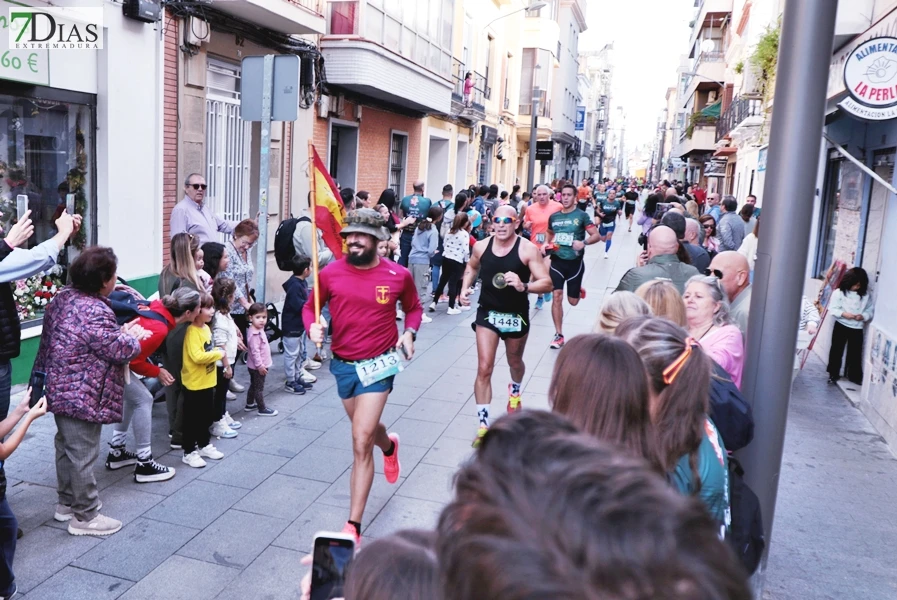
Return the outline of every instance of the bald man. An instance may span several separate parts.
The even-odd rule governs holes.
[[[715,256],[710,265],[710,273],[719,278],[730,304],[730,314],[746,340],[750,304],[751,299],[750,269],[747,259],[737,251],[724,251]]]
[[[418,180],[413,183],[413,194],[407,196],[402,199],[399,207],[399,211],[403,219],[407,217],[412,217],[419,221],[425,218],[429,210],[432,205],[432,201],[424,196],[424,181]],[[407,268],[411,247],[415,227],[407,227],[402,230],[400,241],[400,253],[399,263],[403,266]]]
[[[693,276],[701,274],[694,266],[682,263],[677,256],[679,244],[676,233],[670,228],[662,225],[653,229],[649,234],[647,252],[640,257],[646,263],[642,266],[638,266],[631,269],[622,277],[616,291],[634,291],[644,283],[657,279],[668,280],[682,293],[688,279]]]

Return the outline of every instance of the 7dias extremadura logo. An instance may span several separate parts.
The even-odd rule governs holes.
[[[51,7],[41,8],[17,7],[9,7],[8,46],[10,50],[98,50],[103,48],[103,9],[99,7]]]

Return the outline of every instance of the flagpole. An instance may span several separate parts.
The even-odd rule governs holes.
[[[312,141],[308,141],[309,159],[310,211],[310,216],[312,228],[311,234],[312,244],[312,268],[315,322],[320,324],[321,318],[320,290],[319,281],[319,260],[318,256],[316,216],[316,181],[315,172],[316,168],[314,159],[315,155],[315,151]],[[319,350],[323,347],[321,342],[315,343]]]

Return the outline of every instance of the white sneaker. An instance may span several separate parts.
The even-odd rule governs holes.
[[[299,377],[303,383],[313,384],[317,381],[317,377],[313,375],[303,368],[300,371]]]
[[[604,254],[604,259],[608,259],[609,257],[608,253],[606,251]]]
[[[435,312],[436,308],[436,302],[432,302],[429,306],[428,308],[429,312]]]
[[[425,314],[423,314],[421,318],[423,323],[428,323],[432,322],[432,318],[431,318]]]
[[[232,430],[236,430],[241,428],[242,426],[241,422],[236,421],[230,416],[229,412],[225,412],[224,419],[226,423]]]
[[[469,311],[471,310],[471,306],[468,305],[468,306],[463,305],[459,307],[461,311]]]
[[[203,448],[199,450],[199,456],[215,460],[219,460],[223,458],[224,454],[218,450],[210,443],[210,444]]]
[[[461,310],[458,308],[451,308],[451,307],[447,309],[447,314],[450,315],[457,315],[461,313]]]
[[[322,363],[312,359],[308,358],[303,365],[303,369],[313,370],[321,369]]]
[[[232,378],[229,385],[230,391],[240,393],[245,391],[245,387]]]
[[[215,422],[210,428],[210,434],[215,437],[229,439],[237,437],[237,432],[232,429],[227,425],[226,420],[222,417],[219,421]]]
[[[396,309],[396,320],[404,320],[405,316],[405,312],[400,309]]]
[[[228,401],[232,401],[237,399],[237,395],[230,391],[226,391],[226,400]]]
[[[207,463],[201,458],[198,452],[194,450],[194,451],[190,453],[183,456],[182,462],[193,468],[200,468],[205,467]]]

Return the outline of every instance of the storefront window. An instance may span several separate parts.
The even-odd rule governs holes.
[[[59,257],[58,267],[49,272],[16,283],[15,296],[22,321],[40,318],[46,305],[64,281],[68,262],[92,240],[95,185],[93,178],[93,108],[88,105],[43,98],[0,95],[0,224],[6,231],[17,220],[17,197],[26,196],[36,232],[23,247],[32,248],[56,234],[55,221],[66,208],[67,194],[74,194],[74,211],[83,217],[81,230]]]

